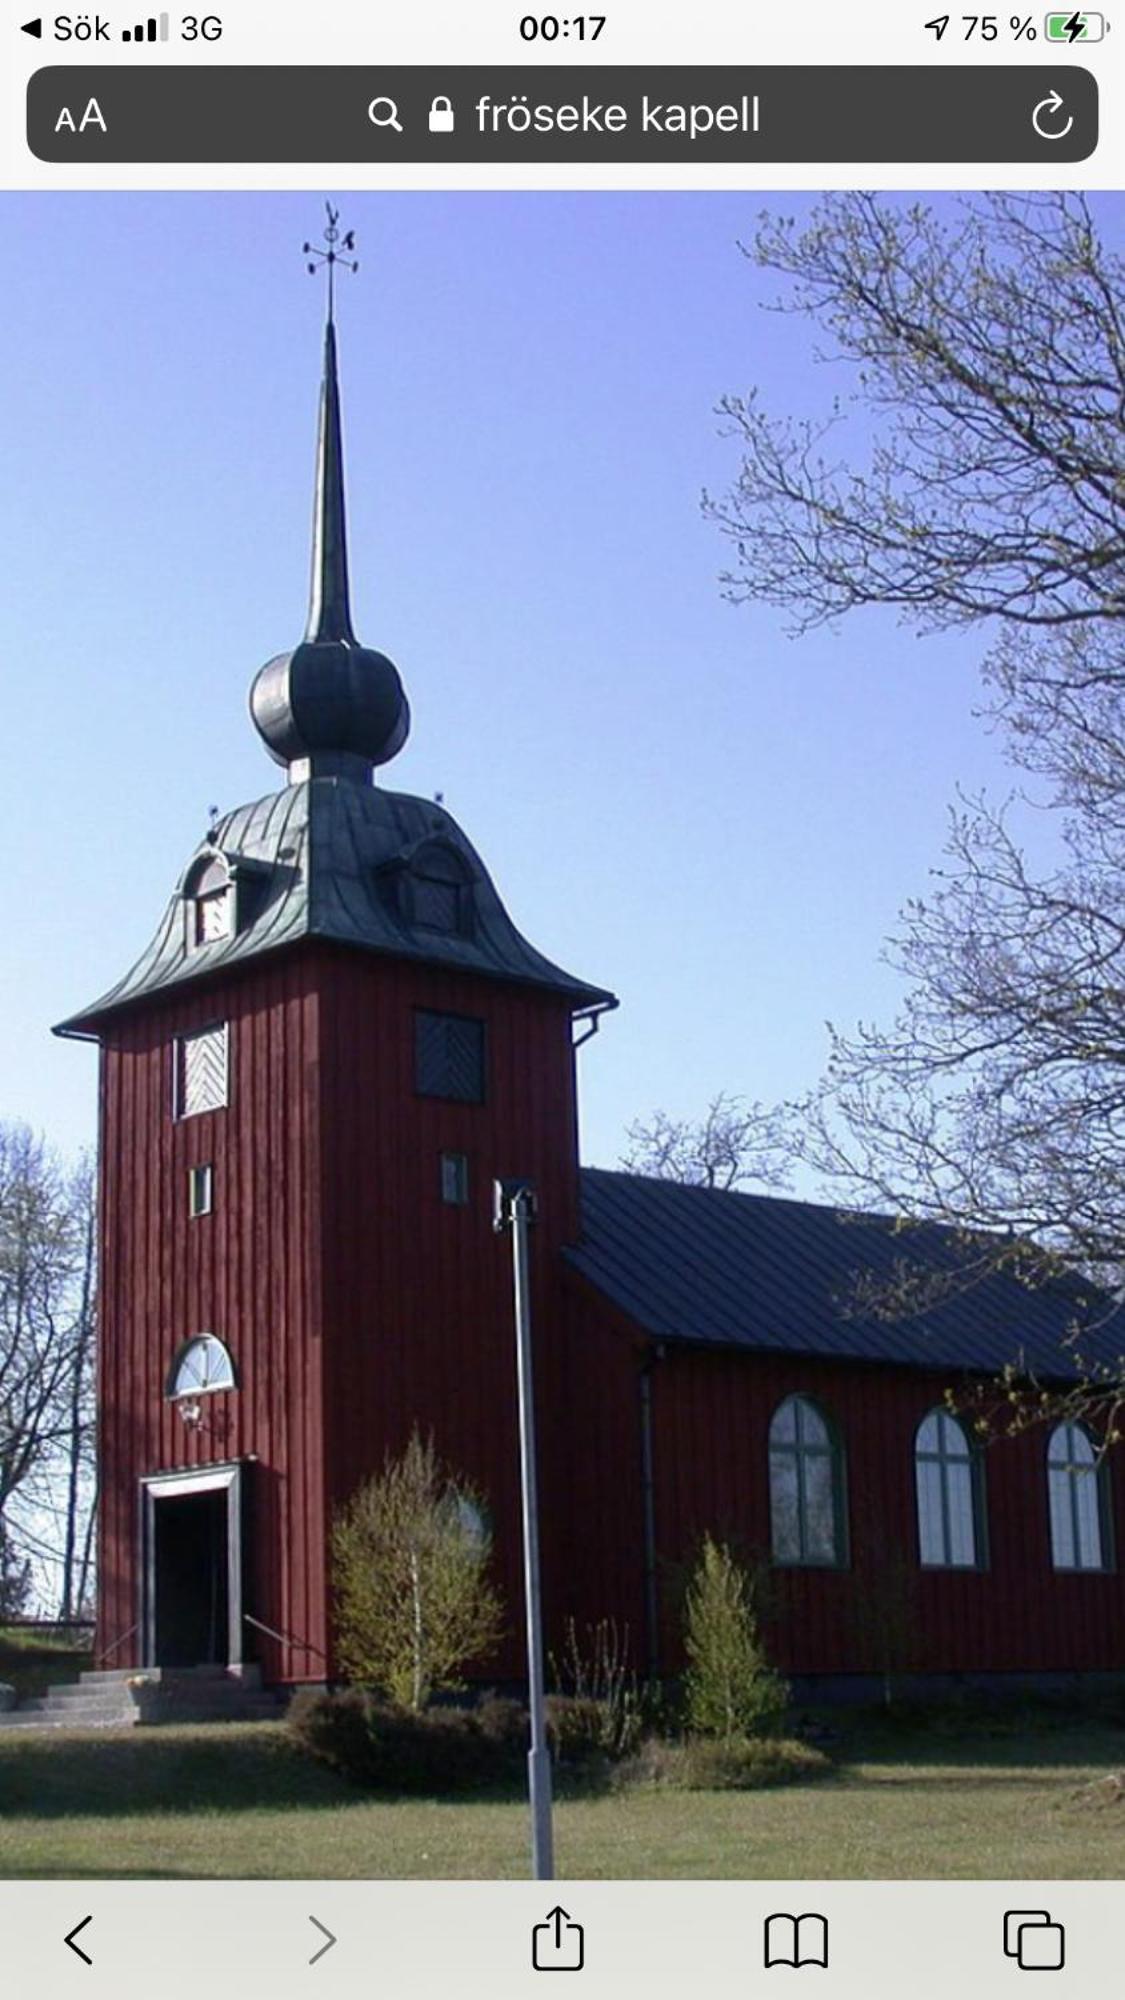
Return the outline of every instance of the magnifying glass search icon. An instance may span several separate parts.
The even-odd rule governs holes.
[[[373,125],[380,129],[392,128],[402,134],[403,128],[399,120],[397,103],[392,97],[380,96],[372,100],[368,107],[368,118]]]

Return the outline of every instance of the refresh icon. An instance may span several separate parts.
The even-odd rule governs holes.
[[[1064,101],[1058,90],[1052,89],[1050,93],[1036,104],[1032,113],[1032,124],[1037,135],[1044,140],[1057,141],[1064,139],[1072,130],[1074,123],[1073,115],[1067,114],[1065,124],[1057,125],[1058,113],[1064,109]]]

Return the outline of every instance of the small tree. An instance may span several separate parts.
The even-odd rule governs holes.
[[[775,1727],[790,1697],[786,1682],[768,1666],[757,1629],[750,1580],[726,1546],[706,1537],[687,1591],[685,1645],[689,1665],[686,1678],[687,1720],[692,1731],[728,1742],[739,1737],[764,1734]]]
[[[502,1606],[488,1576],[492,1544],[478,1497],[464,1482],[455,1481],[437,1457],[432,1438],[424,1442],[415,1430],[400,1458],[388,1458],[382,1475],[365,1482],[338,1515],[332,1532],[339,1660],[347,1677],[377,1687],[394,1701],[418,1712],[435,1692],[462,1687],[461,1669],[491,1652],[502,1632]]]

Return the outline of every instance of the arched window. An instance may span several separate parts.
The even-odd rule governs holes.
[[[211,1334],[202,1334],[192,1338],[181,1348],[170,1369],[166,1387],[166,1395],[172,1399],[195,1398],[203,1394],[233,1389],[237,1386],[233,1364],[229,1351],[220,1339]]]
[[[921,1423],[916,1436],[915,1461],[920,1558],[924,1567],[982,1568],[984,1558],[983,1515],[979,1459],[960,1421],[944,1409],[933,1410]]]
[[[769,1429],[769,1460],[772,1554],[778,1563],[839,1566],[845,1559],[843,1463],[840,1447],[826,1417],[810,1399],[796,1395],[787,1398],[776,1410]]]
[[[223,857],[216,855],[209,860],[205,858],[195,869],[188,884],[188,947],[196,947],[229,937],[234,930],[234,891],[229,869]]]
[[[1103,1482],[1094,1444],[1082,1424],[1065,1420],[1052,1431],[1048,1445],[1048,1488],[1053,1566],[1061,1570],[1100,1570],[1108,1567],[1105,1499]]]

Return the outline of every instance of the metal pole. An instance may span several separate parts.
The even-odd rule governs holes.
[[[528,1228],[535,1215],[535,1194],[528,1182],[496,1182],[496,1229],[512,1229],[521,1471],[521,1487],[530,1725],[528,1768],[533,1873],[537,1880],[553,1880],[553,1849],[551,1771],[545,1724],[544,1665],[542,1633],[537,1484],[528,1253]]]

